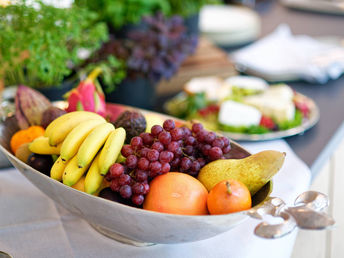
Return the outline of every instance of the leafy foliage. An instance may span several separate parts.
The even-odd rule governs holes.
[[[87,10],[75,6],[67,9],[62,9],[43,4],[41,1],[33,1],[19,0],[14,4],[0,9],[0,79],[4,80],[6,85],[15,85],[24,84],[35,88],[52,86],[61,84],[65,77],[71,74],[73,67],[80,64],[83,61],[79,55],[81,50],[92,52],[99,48],[102,42],[108,39],[107,29],[105,23],[96,23],[97,15]]]
[[[252,134],[263,134],[269,132],[270,130],[262,126],[258,125],[252,125],[247,127],[245,126],[238,126],[238,127],[219,124],[219,126],[220,130],[225,131],[237,133]]]
[[[202,6],[208,4],[218,4],[222,2],[219,0],[165,0],[169,3],[170,7],[170,14],[176,14],[185,17],[198,13]]]
[[[106,58],[95,63],[90,63],[85,67],[84,72],[87,74],[97,67],[99,67],[102,71],[102,72],[99,76],[103,85],[104,85],[104,90],[107,94],[108,93],[112,92],[115,88],[126,76],[126,70],[125,65],[123,60],[119,60],[119,59],[112,55],[110,55],[106,57]]]
[[[127,24],[135,24],[139,22],[143,16],[150,15],[154,14],[157,11],[161,11],[166,14],[169,13],[169,4],[164,0],[99,0],[95,1],[93,0],[76,0],[75,4],[79,6],[86,7],[91,10],[95,10],[99,15],[99,20],[106,22],[112,26],[112,27],[117,29]]]
[[[303,116],[300,110],[295,110],[295,115],[293,120],[287,120],[282,122],[278,124],[278,127],[282,130],[286,130],[291,128],[296,127],[302,124],[303,118]]]
[[[168,16],[173,15],[179,15],[186,17],[197,13],[204,4],[217,4],[222,2],[219,0],[96,0],[75,0],[75,4],[79,6],[86,7],[90,10],[95,11],[99,14],[99,20],[108,23],[114,28],[118,29],[127,24],[135,24],[139,22],[143,16],[152,15],[159,11]]]
[[[195,115],[200,109],[204,108],[209,104],[207,100],[204,92],[200,92],[193,95],[189,95],[188,98],[186,111],[185,118],[195,116]]]
[[[177,97],[175,97],[168,101],[166,105],[166,108],[169,114],[171,115],[179,118],[189,120],[196,119],[200,120],[200,117],[196,117],[198,113],[198,111],[206,107],[211,103],[208,101],[204,92],[198,92],[200,93],[190,94],[183,94]]]

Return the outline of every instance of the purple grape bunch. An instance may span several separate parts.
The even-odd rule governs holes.
[[[197,36],[188,34],[182,17],[178,16],[166,17],[161,12],[157,12],[154,16],[146,16],[142,18],[142,26],[135,28],[124,38],[116,38],[112,37],[97,51],[86,61],[86,65],[102,63],[110,68],[103,71],[102,83],[110,90],[120,80],[125,66],[126,74],[129,78],[144,77],[156,83],[163,79],[170,79],[177,71],[187,57],[195,52],[197,44]],[[116,62],[111,61],[108,57],[115,57]],[[109,71],[120,71],[115,73]]]
[[[188,35],[184,23],[183,18],[179,16],[174,16],[167,18],[159,11],[156,15],[143,17],[142,21],[145,26],[145,28],[132,31],[128,36],[129,40],[135,42],[130,49],[131,54],[127,60],[127,65],[128,69],[145,74],[150,80],[157,82],[164,78],[169,79],[176,73],[184,60],[195,51],[197,43],[197,37]]]
[[[191,129],[184,127],[176,127],[175,122],[171,119],[164,121],[163,126],[155,125],[151,128],[151,133],[142,133],[138,136],[133,137],[130,143],[122,147],[121,153],[127,159],[123,164],[116,163],[112,165],[106,179],[111,181],[111,189],[119,194],[126,199],[130,199],[134,205],[139,206],[143,203],[144,197],[149,191],[149,182],[154,178],[159,175],[174,171],[186,173],[192,176],[196,177],[203,166],[212,161],[219,159],[225,159],[224,155],[228,153],[231,149],[230,141],[225,137],[217,136],[214,132],[210,132],[204,129],[201,123],[194,123]]]

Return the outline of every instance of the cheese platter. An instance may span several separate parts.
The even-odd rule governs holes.
[[[260,78],[251,76],[233,76],[226,79],[222,79],[217,77],[205,77],[195,78],[191,80],[184,86],[184,90],[165,103],[164,108],[168,114],[184,119],[198,121],[210,129],[214,130],[235,140],[250,141],[256,141],[276,139],[287,137],[303,133],[315,125],[319,119],[319,111],[315,102],[307,96],[295,91],[288,84],[278,84],[270,85]]]

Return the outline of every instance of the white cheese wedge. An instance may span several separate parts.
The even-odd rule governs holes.
[[[255,107],[261,111],[263,115],[270,117],[274,120],[279,123],[288,120],[294,119],[295,113],[295,106],[293,102],[293,95],[294,95],[292,90],[289,86],[285,85],[278,85],[276,86],[272,86],[267,90],[263,93],[258,95],[249,96],[244,99],[244,103]]]
[[[228,100],[228,101],[223,102],[220,107],[219,115],[218,119],[220,123],[225,125],[237,127],[243,126],[247,127],[253,125],[259,125],[261,118],[262,115],[260,111],[254,107],[237,102]]]
[[[207,99],[211,101],[216,101],[222,99],[223,96],[228,96],[230,93],[230,86],[229,88],[227,84],[226,86],[223,80],[217,77],[213,76],[208,76],[210,77],[197,77],[192,79],[188,82],[186,84],[184,88],[185,91],[189,94],[194,94],[198,93],[205,92],[206,96]]]
[[[260,78],[252,76],[231,76],[233,77],[229,77],[224,81],[227,83],[232,86],[244,89],[248,89],[258,91],[265,91],[269,87],[268,83],[264,80]]]

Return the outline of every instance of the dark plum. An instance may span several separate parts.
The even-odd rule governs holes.
[[[50,171],[53,164],[53,159],[51,155],[43,155],[32,153],[29,157],[27,163],[30,166],[34,168],[44,174],[48,176],[50,176]]]
[[[123,204],[129,205],[131,204],[130,200],[122,198],[118,192],[116,192],[112,191],[110,187],[108,187],[103,189],[102,189],[99,194],[99,197],[112,201],[117,202]]]
[[[54,120],[60,116],[66,113],[66,111],[57,107],[53,106],[50,106],[43,112],[41,121],[41,125],[44,129],[45,128]]]

